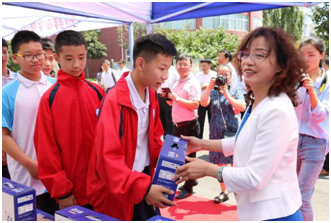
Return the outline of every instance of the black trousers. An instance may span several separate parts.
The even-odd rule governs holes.
[[[55,199],[51,198],[50,194],[49,193],[46,193],[36,196],[36,200],[37,208],[52,215],[54,215],[55,211],[59,210],[59,206],[56,201]]]
[[[10,176],[8,169],[7,163],[6,165],[2,165],[2,176],[8,179],[11,179]]]
[[[179,127],[178,128],[175,124],[173,135],[179,137],[181,136],[179,135],[189,136],[193,136],[198,137],[200,133],[200,125],[198,119],[194,119],[196,120],[191,121],[191,123],[187,125]],[[184,187],[186,191],[191,192],[193,191],[193,185],[195,184],[195,180],[186,180],[185,183],[183,187]],[[192,153],[188,155],[189,157],[196,158],[196,153]]]
[[[204,106],[199,105],[198,112],[200,128],[200,132],[199,137],[201,140],[203,137],[204,127],[206,112],[208,112],[208,123],[210,123],[211,115],[210,107],[209,105],[206,107],[202,107]]]
[[[172,134],[173,132],[173,128],[172,113],[172,106],[169,106],[166,101],[165,98],[160,96],[160,94],[158,94],[158,98],[160,113],[160,117],[164,131],[164,135],[167,134]]]
[[[145,221],[152,217],[156,215],[161,215],[160,212],[159,208],[155,208],[154,206],[150,205],[149,206],[144,198],[143,199],[140,203],[134,205],[134,209],[132,221]],[[143,171],[144,174],[150,175],[150,167],[148,166],[147,165]]]

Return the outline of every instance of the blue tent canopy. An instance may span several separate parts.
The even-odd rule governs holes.
[[[152,2],[152,18],[151,23],[179,20],[206,17],[231,14],[247,12],[280,8],[292,6],[310,7],[314,5],[321,3],[319,2],[306,2],[308,3],[300,2],[267,2],[263,3],[243,2]]]

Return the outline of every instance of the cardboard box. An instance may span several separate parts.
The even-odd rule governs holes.
[[[55,217],[55,221],[121,221],[117,219],[91,210],[77,205],[74,206],[70,207],[57,211],[56,210]]]
[[[153,184],[161,185],[172,190],[176,193],[177,186],[172,179],[174,177],[176,169],[181,165],[185,164],[185,159],[187,147],[187,140],[167,134],[163,145],[160,154],[157,165],[155,174],[153,180]],[[166,198],[173,201],[175,194],[171,195],[165,194]]]
[[[153,217],[145,221],[175,221],[175,220],[160,216],[161,215],[157,215]]]
[[[35,189],[15,182],[8,179],[2,176],[2,220],[7,221],[37,221],[36,206],[36,194]]]
[[[48,213],[41,210],[37,209],[37,221],[54,221],[54,216]]]

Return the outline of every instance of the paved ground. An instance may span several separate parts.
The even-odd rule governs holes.
[[[315,191],[313,196],[312,203],[315,215],[315,221],[329,221],[329,176],[320,176],[316,184]],[[206,177],[202,179],[199,179],[199,185],[195,187],[194,192],[195,190],[195,196],[203,197],[209,199],[213,200],[215,196],[219,194],[220,190],[220,185],[216,179],[210,177]],[[197,152],[197,157],[208,161],[208,152],[204,151]],[[204,139],[207,139],[209,134],[208,128],[209,130],[208,122],[205,123]],[[230,194],[230,199],[226,203],[237,205],[233,194]]]

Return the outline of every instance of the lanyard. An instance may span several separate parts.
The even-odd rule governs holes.
[[[239,128],[238,132],[237,132],[235,140],[237,140],[238,137],[242,129],[249,117],[251,113],[251,104],[247,109],[247,110],[243,119]]]

